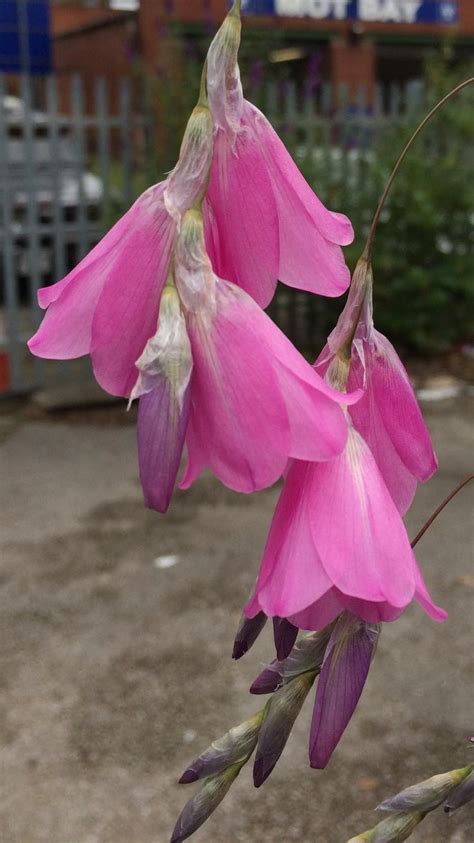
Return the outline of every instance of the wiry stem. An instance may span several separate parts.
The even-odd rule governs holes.
[[[470,482],[474,479],[474,473],[472,473],[459,483],[457,487],[453,490],[450,493],[435,510],[427,521],[420,530],[411,543],[412,548],[414,548],[418,542],[429,528],[434,521],[451,500]]]
[[[366,244],[363,252],[363,256],[368,261],[370,260],[374,237],[377,225],[387,197],[401,165],[414,142],[422,130],[437,112],[451,97],[455,95],[465,87],[474,82],[474,77],[471,77],[458,85],[440,100],[425,117],[414,132],[408,141],[398,159],[390,176],[380,199],[371,224]]]

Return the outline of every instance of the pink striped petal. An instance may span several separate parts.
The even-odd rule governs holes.
[[[412,600],[415,588],[413,555],[405,528],[368,447],[355,430],[351,429],[345,451],[333,461],[315,465],[310,478],[310,490],[311,506],[309,515],[313,540],[325,571],[332,583],[346,595],[376,602],[386,601],[396,608],[403,608]]]
[[[349,220],[341,214],[334,214],[326,209],[310,188],[277,135],[262,113],[248,103],[245,103],[243,123],[257,140],[264,155],[272,182],[278,215],[280,250],[279,279],[290,286],[329,296],[338,296],[346,290],[350,281],[350,273],[345,263],[340,247],[353,241],[353,230]]]
[[[272,299],[278,278],[279,254],[278,217],[271,183],[261,151],[256,141],[250,134],[243,132],[237,136],[234,148],[231,148],[224,132],[220,130],[215,135],[213,160],[206,204],[211,205],[211,213],[206,212],[206,240],[216,274],[235,283],[250,294],[261,307],[266,307]],[[213,248],[217,241],[220,249]]]
[[[350,720],[359,700],[367,678],[377,638],[378,631],[362,622],[349,613],[344,613],[339,620],[331,636],[318,682],[310,736],[310,766],[319,769],[325,768],[331,756]]]
[[[415,568],[414,572],[415,578],[415,598],[423,610],[434,620],[438,622],[442,622],[446,620],[448,616],[447,612],[433,602],[427,588],[420,570],[415,561]]]
[[[245,609],[247,615],[253,614],[256,606],[270,616],[288,617],[295,624],[294,615],[316,601],[331,589],[332,584],[319,561],[310,527],[309,512],[312,503],[310,478],[316,467],[309,463],[294,461],[289,470],[275,512],[265,548],[254,596]]]
[[[150,337],[155,333],[161,294],[167,276],[171,252],[174,242],[176,230],[175,224],[166,211],[163,202],[163,185],[159,185],[151,194],[149,190],[142,198],[147,197],[145,206],[146,212],[137,217],[136,223],[124,238],[114,259],[106,270],[105,282],[93,317],[91,354],[96,378],[103,388],[112,394],[128,396],[136,381],[138,373],[135,364]]]
[[[372,376],[372,368],[369,364],[366,379],[366,390],[361,399],[349,410],[355,428],[360,434],[371,450],[383,479],[401,515],[405,514],[409,508],[415,495],[417,486],[417,480],[402,461],[385,426],[380,410],[380,405],[376,398]],[[363,386],[364,380],[364,368],[359,358],[355,354],[352,360],[349,381],[349,389],[354,390]]]
[[[426,481],[437,470],[437,462],[430,436],[424,421],[415,395],[407,374],[394,348],[385,336],[374,330],[372,353],[366,352],[367,364],[374,394],[374,400],[378,406],[383,423],[398,454],[409,471],[420,481]]]
[[[166,512],[172,496],[182,453],[189,414],[190,398],[190,386],[187,387],[179,403],[168,378],[156,378],[154,389],[140,397],[137,426],[137,437],[140,477],[146,506],[159,512]]]
[[[188,465],[180,487],[187,488],[195,478],[191,468],[207,465],[224,484],[237,491],[250,492],[273,484],[284,471],[289,448],[289,427],[284,400],[273,366],[272,357],[260,341],[254,325],[247,317],[252,316],[253,308],[239,307],[230,285],[218,281],[216,290],[217,300],[217,313],[210,326],[206,314],[199,312],[188,315],[188,331],[191,342],[194,366],[190,423],[190,434],[187,439]],[[262,320],[269,318],[249,298]]]

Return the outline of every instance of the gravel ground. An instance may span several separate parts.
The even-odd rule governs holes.
[[[259,708],[259,700],[246,694],[249,683],[273,650],[267,630],[244,660],[234,664],[229,656],[240,609],[250,591],[277,493],[276,489],[249,498],[231,494],[206,475],[187,494],[178,494],[167,517],[144,510],[137,481],[133,427],[120,409],[37,417],[21,409],[0,416],[0,453],[2,477],[0,591],[0,841],[8,843],[166,843],[179,810],[193,788],[176,785],[182,770],[209,742]],[[223,805],[193,840],[226,843],[340,843],[378,821],[372,807],[403,786],[462,763],[472,755],[464,739],[474,731],[472,696],[474,628],[472,606],[474,596],[472,490],[459,496],[419,545],[418,556],[435,599],[451,613],[446,625],[436,625],[414,607],[384,632],[359,708],[326,772],[310,771],[307,762],[307,740],[311,706],[308,701],[278,767],[260,791],[254,791],[249,770],[244,770]],[[443,496],[468,472],[474,444],[466,401],[430,409],[428,417],[441,461],[438,476],[420,490],[407,522],[412,535]],[[474,808],[466,808],[449,820],[441,814],[429,816],[412,838],[419,843],[468,843],[473,840]],[[160,567],[160,556],[178,556],[174,566]]]

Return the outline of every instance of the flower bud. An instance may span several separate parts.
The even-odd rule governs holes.
[[[466,778],[473,769],[471,765],[466,767],[450,771],[446,773],[435,775],[430,778],[403,790],[395,796],[384,801],[378,806],[377,810],[394,811],[431,810],[443,802],[451,791],[458,787]]]
[[[444,805],[444,810],[449,814],[453,813],[456,810],[474,799],[474,772],[472,769],[470,773],[466,778],[449,796]]]
[[[260,612],[252,618],[248,618],[244,615],[242,615],[234,641],[232,658],[236,660],[240,659],[253,645],[266,623],[267,617],[264,612]]]
[[[179,227],[184,213],[191,208],[205,190],[212,158],[213,144],[213,129],[210,111],[207,105],[199,103],[194,109],[187,124],[180,150],[179,160],[168,178],[163,198],[166,209]]]
[[[254,681],[250,689],[252,694],[264,694],[273,692],[280,686],[290,681],[300,674],[310,671],[320,671],[326,649],[334,624],[334,623],[317,632],[313,632],[303,635],[297,642],[288,657],[282,661],[276,660],[263,670]]]
[[[287,658],[290,654],[298,634],[298,628],[291,623],[285,618],[273,617],[274,641],[277,654],[277,659],[281,661]]]
[[[186,784],[218,773],[236,763],[245,763],[255,748],[264,716],[264,708],[251,718],[238,726],[231,728],[224,736],[217,740],[191,764],[180,779],[180,784]]]
[[[407,813],[395,814],[380,823],[372,829],[365,832],[349,840],[348,843],[401,843],[410,837],[411,833],[422,820],[426,814],[425,812],[413,812]]]
[[[272,771],[283,751],[295,721],[307,696],[314,682],[316,673],[304,673],[276,691],[269,701],[266,715],[259,734],[253,773],[255,787],[260,787]]]
[[[235,764],[218,774],[205,779],[200,789],[186,804],[177,821],[171,839],[171,843],[180,843],[192,835],[212,814],[224,798],[241,769],[242,764]]]

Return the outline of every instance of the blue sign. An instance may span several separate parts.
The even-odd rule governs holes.
[[[323,20],[352,20],[366,22],[401,23],[409,24],[420,23],[447,25],[456,23],[459,19],[459,0],[242,0],[242,11],[248,14],[285,16],[292,17],[307,17]]]
[[[52,66],[50,16],[49,0],[0,0],[0,71],[16,73],[23,72],[34,74],[42,74],[49,73]]]

